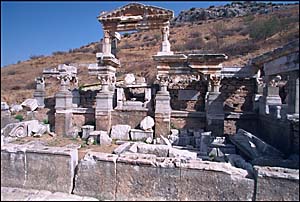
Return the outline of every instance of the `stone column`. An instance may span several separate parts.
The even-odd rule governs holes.
[[[56,110],[55,115],[55,133],[58,135],[68,136],[72,136],[71,132],[72,124],[72,93],[68,90],[68,86],[70,81],[65,77],[66,78],[61,78],[61,87],[59,91],[55,94],[56,101],[55,110]]]
[[[299,115],[299,73],[297,72],[291,72],[289,76],[288,83],[288,113],[290,114],[294,113],[298,113]]]
[[[110,34],[108,30],[104,30],[104,37],[102,47],[103,55],[105,56],[109,56],[113,55],[111,53],[111,39]]]
[[[145,92],[144,90],[145,94],[145,98],[144,107],[148,108],[151,112],[152,111],[151,102],[152,96],[152,92],[151,88],[145,88]]]
[[[261,75],[261,70],[259,69],[256,76],[256,92],[253,98],[253,111],[254,111],[258,112],[259,110],[259,103],[262,98],[263,94],[263,90],[265,83],[264,85],[263,79]]]
[[[44,102],[45,94],[45,85],[44,78],[42,77],[38,77],[35,79],[36,83],[36,89],[33,95],[33,96],[37,101],[39,109],[40,108],[44,108],[45,106]]]
[[[163,136],[166,137],[168,136],[170,132],[171,112],[170,99],[170,95],[167,89],[168,82],[167,81],[168,77],[161,77],[160,80],[161,80],[160,84],[161,88],[157,93],[155,99],[155,137]]]
[[[117,105],[118,109],[122,109],[123,105],[123,102],[125,98],[124,91],[124,89],[120,87],[118,87],[117,90]]]
[[[168,25],[166,26],[165,26],[161,29],[162,33],[162,40],[161,51],[156,55],[173,55],[173,51],[172,53],[170,43],[168,39],[169,35],[169,25]]]
[[[97,94],[96,99],[96,109],[95,113],[96,125],[96,130],[100,130],[107,131],[109,134],[111,127],[111,112],[113,109],[113,97],[114,93],[113,92],[109,90],[109,86],[110,80],[109,76],[100,76],[99,79],[101,79],[102,88],[101,91]]]
[[[206,111],[206,130],[211,131],[213,136],[223,136],[224,134],[224,117],[223,102],[224,102],[221,96],[221,92],[219,92],[221,80],[221,77],[216,75],[212,75],[209,79],[210,86],[210,90],[206,95],[206,105],[205,103]]]

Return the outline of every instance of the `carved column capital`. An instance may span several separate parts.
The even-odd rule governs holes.
[[[213,92],[219,92],[219,90],[221,82],[221,77],[218,75],[210,75],[210,84],[212,89],[210,90]]]

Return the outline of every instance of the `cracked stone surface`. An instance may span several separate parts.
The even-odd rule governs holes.
[[[29,189],[25,189],[8,187],[1,187],[1,201],[100,201],[97,199],[92,197],[73,195],[75,194],[70,194],[59,192],[52,192],[44,190]]]

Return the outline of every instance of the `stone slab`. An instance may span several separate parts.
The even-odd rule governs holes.
[[[131,129],[130,132],[130,139],[134,141],[146,141],[146,139],[150,137],[151,138],[153,139],[153,131],[151,130],[152,131],[147,131],[136,129]]]
[[[222,163],[203,161],[195,160],[191,160],[186,163],[181,163],[181,185],[179,195],[179,200],[202,201],[247,201],[252,200],[254,193],[254,180],[245,178],[248,173],[244,170],[232,167],[226,163]]]
[[[252,160],[259,157],[264,156],[283,157],[283,154],[278,150],[270,145],[269,145],[263,141],[252,134],[240,128],[236,134],[232,136],[229,136],[230,141],[235,145],[236,145],[239,150],[245,155]]]
[[[170,147],[166,145],[157,145],[145,144],[142,143],[138,145],[137,148],[138,153],[149,154],[153,154],[159,157],[167,157],[169,152],[169,149]]]
[[[116,180],[116,163],[117,155],[110,154],[97,152],[88,152],[84,158],[84,159],[79,162],[78,166],[78,170],[75,179],[75,183],[74,194],[85,196],[89,196],[98,198],[100,200],[115,200]]]
[[[152,160],[147,160],[144,165],[137,160],[133,160],[130,162],[125,162],[130,160],[120,159],[120,162],[117,163],[117,181],[116,200],[174,200],[178,200],[177,196],[179,191],[180,185],[179,181],[180,179],[180,169],[176,168],[168,168],[149,166],[154,163]]]
[[[256,172],[257,182],[256,196],[256,200],[275,201],[299,201],[299,169],[291,169],[275,167],[270,167],[254,166],[255,172]]]
[[[172,157],[177,157],[187,159],[196,159],[197,157],[197,152],[194,152],[186,150],[182,150],[174,148],[170,148],[169,151],[169,155],[167,156]]]
[[[76,166],[78,162],[78,153],[77,149],[66,148],[62,147],[48,147],[36,144],[28,145],[5,144],[5,145],[1,147],[1,186],[19,187],[29,189],[42,189],[52,191],[60,191],[68,193],[71,193],[73,186],[73,179]]]
[[[198,100],[198,96],[200,95],[200,92],[196,90],[179,90],[178,93],[178,100]]]
[[[113,127],[112,125],[111,133],[111,137],[112,139],[123,140],[127,140],[131,139],[129,137],[129,132],[131,128],[131,126],[127,125],[114,125]]]

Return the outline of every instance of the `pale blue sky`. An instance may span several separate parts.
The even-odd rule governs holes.
[[[102,2],[90,1],[83,1],[53,2],[49,1],[37,2],[23,1],[19,2],[7,1],[1,1],[1,67],[29,59],[33,55],[51,55],[52,52],[59,51],[67,51],[72,48],[78,48],[92,42],[99,41],[102,37],[102,28],[96,17],[103,11],[110,11],[130,3],[130,1],[106,1]],[[226,1],[212,1],[208,2],[194,1],[191,2],[181,1],[134,1],[149,5],[157,6],[173,10],[176,17],[181,10],[187,10],[193,7],[202,8],[206,8],[212,5],[218,6],[227,4],[232,2]]]

